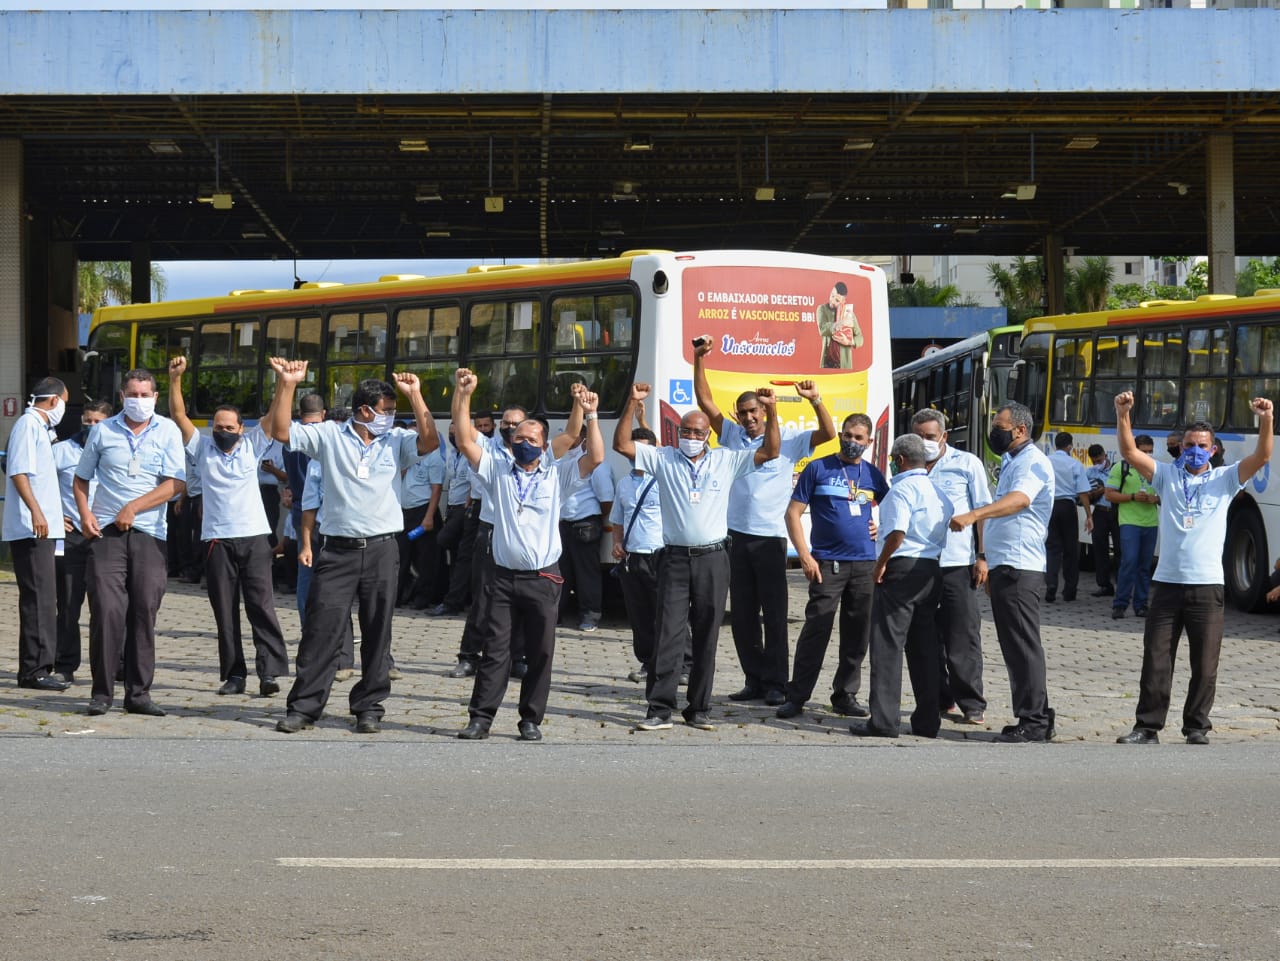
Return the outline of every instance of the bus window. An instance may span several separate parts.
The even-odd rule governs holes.
[[[194,339],[194,325],[190,322],[160,326],[138,326],[137,366],[148,370],[155,376],[159,393],[156,409],[163,414],[168,414],[168,364],[170,359],[177,356],[193,357]]]
[[[1251,409],[1251,403],[1254,397],[1274,398],[1280,394],[1280,376],[1274,375],[1270,377],[1236,378],[1232,394],[1231,427],[1256,430],[1256,418]]]
[[[211,416],[215,408],[222,404],[233,404],[241,409],[242,415],[253,418],[264,412],[260,389],[258,352],[260,344],[258,320],[246,321],[204,322],[200,328],[200,346],[198,357],[194,358],[195,388],[191,401],[192,413],[202,416]]]
[[[319,315],[272,317],[267,322],[266,355],[282,357],[293,360],[306,360],[309,364],[307,379],[299,388],[300,394],[308,384],[314,390],[316,370],[321,360],[321,320]]]
[[[395,352],[392,363],[393,370],[403,370],[418,374],[423,396],[432,412],[447,416],[455,372],[458,366],[458,350],[461,312],[459,307],[452,305],[441,307],[409,307],[396,311]],[[409,410],[408,400],[402,395],[397,396],[398,405],[403,412]]]
[[[1055,340],[1054,349],[1052,416],[1055,421],[1072,424],[1084,423],[1088,417],[1087,402],[1088,369],[1085,351],[1086,338],[1059,337]]]
[[[590,295],[553,298],[550,303],[552,334],[544,408],[550,414],[567,414],[572,406],[571,386],[581,382],[600,395],[602,410],[606,412],[622,406],[635,364],[630,347],[633,330],[634,298],[629,294],[598,297]],[[625,337],[625,347],[619,348],[618,335]]]
[[[324,391],[330,409],[351,406],[354,393],[361,380],[370,379],[384,380],[386,376],[385,363],[359,365],[345,364],[339,365],[331,364],[326,366],[326,379]]]
[[[468,326],[471,356],[466,365],[476,373],[478,381],[472,409],[498,411],[509,405],[517,404],[531,409],[537,407],[541,377],[540,365],[535,352],[541,327],[541,303],[526,300],[515,302],[481,302],[470,305]]]
[[[541,304],[536,301],[521,301],[517,302],[476,303],[471,306],[469,315],[470,349],[471,354],[533,353],[537,348],[541,317]]]
[[[1280,327],[1273,324],[1263,326],[1257,325],[1240,326],[1237,331],[1236,373],[1249,375],[1280,370]]]
[[[365,312],[335,312],[330,314],[328,320],[327,360],[331,362],[385,361],[388,340],[386,313],[380,310]]]
[[[1043,431],[1045,422],[1045,394],[1047,385],[1049,338],[1047,333],[1028,334],[1021,345],[1022,366],[1018,369],[1018,375],[1014,398],[1025,404],[1031,409],[1033,417],[1033,439],[1038,439]],[[1000,405],[995,390],[991,394],[992,409],[988,413],[988,417],[994,416]]]
[[[90,336],[84,366],[82,386],[87,401],[105,401],[118,405],[118,395],[122,387],[121,378],[129,368],[132,327],[126,324],[108,323],[97,327]]]

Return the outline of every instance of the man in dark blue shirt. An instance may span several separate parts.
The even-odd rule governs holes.
[[[799,717],[817,682],[839,606],[840,614],[839,660],[833,685],[832,707],[837,713],[857,717],[867,717],[868,711],[855,699],[861,683],[861,667],[868,649],[876,549],[871,528],[871,507],[888,493],[888,485],[882,473],[862,456],[871,447],[873,424],[865,414],[852,414],[844,420],[839,438],[841,452],[809,462],[796,483],[786,517],[788,531],[810,585],[805,624],[796,643],[792,678],[786,689],[787,700],[776,712],[780,719]],[[801,522],[805,507],[809,506],[812,548],[807,544]]]

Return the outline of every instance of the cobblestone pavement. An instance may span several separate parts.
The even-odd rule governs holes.
[[[327,713],[313,730],[290,736],[276,733],[273,726],[284,714],[285,696],[258,697],[253,677],[244,696],[220,696],[213,622],[204,589],[172,580],[158,619],[157,666],[153,695],[169,716],[154,718],[123,714],[119,689],[114,710],[106,716],[88,718],[87,611],[82,625],[86,662],[73,688],[63,694],[45,694],[15,686],[17,590],[10,576],[0,584],[0,622],[10,626],[0,674],[0,736],[158,737],[199,739],[286,738],[298,740],[387,739],[406,740],[449,739],[466,723],[471,681],[444,677],[453,666],[463,623],[461,618],[432,618],[417,612],[396,613],[392,650],[404,679],[393,682],[381,735],[355,735],[345,697],[354,681],[336,683]],[[847,719],[828,712],[820,698],[797,720],[781,721],[763,703],[736,704],[726,696],[743,682],[727,624],[722,628],[712,710],[714,733],[679,726],[667,732],[632,734],[630,725],[644,714],[643,686],[625,679],[634,666],[627,623],[621,614],[608,617],[594,634],[560,628],[551,695],[544,731],[548,743],[800,744],[874,748],[919,746],[942,751],[953,740],[988,741],[1010,720],[1008,682],[985,601],[983,635],[986,658],[987,724],[979,729],[945,722],[938,742],[905,735],[894,743],[849,737]],[[1093,585],[1082,579],[1082,596],[1076,602],[1044,605],[1042,619],[1051,703],[1057,711],[1058,740],[1107,744],[1131,728],[1141,661],[1141,622],[1133,617],[1112,621],[1108,599],[1087,596]],[[1214,719],[1214,741],[1243,741],[1280,734],[1280,618],[1228,611]],[[1178,661],[1167,740],[1179,742],[1180,710],[1188,676],[1185,654]],[[798,635],[808,589],[802,575],[789,573],[791,640]],[[293,655],[299,626],[292,595],[277,594],[278,612]],[[494,724],[494,738],[515,737],[514,683]],[[830,691],[831,671],[826,670],[816,690]],[[904,682],[904,722],[911,709],[909,686]]]

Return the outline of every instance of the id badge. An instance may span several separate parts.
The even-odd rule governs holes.
[[[519,527],[528,528],[535,526],[538,522],[536,512],[529,510],[524,510],[522,507],[517,513],[517,523]]]
[[[141,472],[141,456],[134,454],[128,464],[128,473],[130,477],[138,477]]]
[[[701,492],[697,489],[692,489],[689,493],[689,503],[692,505],[696,505],[700,504],[701,498]]]
[[[856,501],[848,502],[849,513],[851,517],[860,517],[862,513],[862,504]]]
[[[1183,528],[1189,530],[1194,528],[1195,524],[1194,516],[1191,513],[1183,514],[1182,523]]]
[[[361,480],[368,480],[370,477],[370,470],[367,462],[362,461],[358,464],[357,471],[357,478]]]

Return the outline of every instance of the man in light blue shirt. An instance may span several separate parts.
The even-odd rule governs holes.
[[[155,413],[157,390],[155,377],[145,369],[126,372],[121,393],[123,412],[100,423],[90,434],[75,474],[74,489],[81,520],[81,531],[91,542],[92,562],[89,567],[90,623],[90,657],[93,685],[88,715],[104,715],[113,704],[116,673],[124,651],[124,709],[130,713],[162,717],[164,712],[149,696],[155,667],[155,620],[166,589],[166,505],[185,490],[186,467],[181,435],[173,421]],[[89,492],[92,480],[98,481],[90,505]]]
[[[986,584],[989,569],[982,547],[984,522],[977,522],[972,530],[948,531],[947,545],[939,560],[940,589],[936,625],[943,649],[939,702],[943,715],[966,724],[979,725],[985,723],[986,702],[983,691],[983,660],[978,589]],[[953,514],[965,513],[992,503],[991,491],[984,464],[975,454],[949,446],[946,416],[935,409],[917,411],[911,421],[912,430],[924,441],[929,478],[951,506]]]
[[[1223,632],[1224,594],[1223,551],[1231,503],[1244,485],[1270,462],[1273,448],[1274,408],[1272,400],[1255,397],[1250,406],[1258,421],[1256,450],[1236,464],[1213,468],[1210,463],[1219,448],[1211,423],[1191,423],[1182,434],[1182,455],[1172,464],[1159,463],[1137,447],[1131,428],[1132,392],[1124,392],[1115,397],[1119,454],[1158,494],[1159,561],[1152,577],[1143,641],[1144,651],[1134,729],[1117,740],[1125,744],[1156,744],[1170,705],[1174,659],[1182,630],[1186,628],[1191,673],[1183,714],[1182,733],[1189,745],[1207,745]]]
[[[854,735],[893,738],[898,736],[904,649],[916,707],[911,716],[911,733],[935,739],[940,726],[939,693],[942,650],[935,624],[939,590],[939,558],[947,544],[947,526],[952,516],[952,507],[931,481],[927,471],[924,441],[913,433],[897,437],[891,451],[891,461],[898,471],[879,511],[880,552],[872,575],[875,582],[870,649],[870,717],[866,724],[849,727]]]
[[[443,526],[437,538],[441,559],[448,557],[448,585],[446,595],[440,603],[428,609],[430,616],[453,616],[466,609],[469,602],[469,589],[476,518],[472,518],[470,541],[466,536],[467,518],[470,499],[471,473],[463,455],[457,450],[454,429],[449,426],[447,450],[442,447],[446,465],[444,484],[446,507]]]
[[[306,378],[307,362],[269,358],[278,385],[264,424],[268,435],[318,462],[324,474],[324,503],[319,525],[322,543],[313,565],[313,576],[286,717],[276,724],[281,733],[295,733],[313,725],[323,712],[335,677],[352,604],[359,599],[362,631],[361,656],[362,677],[349,694],[350,711],[356,718],[356,733],[375,733],[380,731],[384,699],[390,692],[390,644],[400,556],[395,538],[403,523],[397,492],[399,473],[438,446],[438,434],[415,373],[395,372],[393,384],[376,379],[361,380],[352,398],[353,418],[342,426],[329,420],[315,425],[291,422],[296,385]],[[394,427],[397,390],[410,401],[417,432]]]
[[[52,675],[57,648],[56,543],[63,535],[60,489],[51,435],[64,414],[68,395],[65,384],[57,378],[45,378],[36,385],[25,412],[15,423],[8,441],[2,539],[9,544],[19,594],[18,657],[17,686],[49,692],[66,690],[68,683]]]
[[[177,425],[202,486],[200,539],[204,546],[207,592],[217,628],[221,686],[218,695],[244,694],[246,687],[247,669],[241,631],[240,598],[251,627],[260,695],[267,697],[280,692],[278,677],[288,673],[287,651],[274,607],[272,572],[273,555],[267,513],[258,494],[258,465],[270,443],[259,425],[246,432],[240,410],[232,405],[221,405],[213,411],[211,436],[201,435],[187,415],[181,388],[188,361],[179,355],[169,363],[169,413]]]
[[[1005,727],[997,739],[1009,743],[1047,742],[1055,736],[1055,713],[1048,705],[1045,659],[1040,634],[1040,602],[1044,588],[1046,534],[1054,496],[1054,476],[1048,458],[1034,446],[1031,435],[1034,416],[1024,404],[1012,403],[1002,406],[993,419],[987,442],[991,449],[1002,456],[1001,471],[993,503],[953,516],[949,528],[958,532],[984,520],[983,544],[989,569],[987,587],[1001,650],[1009,673],[1013,710],[1019,723]]]
[[[681,419],[678,448],[654,448],[631,441],[631,423],[637,408],[651,392],[649,384],[635,383],[615,429],[612,447],[641,470],[658,478],[664,541],[658,572],[659,609],[655,649],[646,677],[647,716],[635,726],[639,732],[671,729],[686,641],[692,628],[693,659],[684,714],[687,725],[704,730],[714,730],[709,714],[717,642],[728,588],[727,520],[730,492],[736,479],[778,455],[781,445],[774,392],[767,387],[755,392],[768,417],[764,442],[757,450],[731,450],[709,447],[710,420],[702,411],[690,411]]]
[[[561,538],[564,550],[561,564],[565,579],[560,600],[561,618],[568,616],[569,593],[574,593],[578,605],[579,629],[585,632],[597,630],[603,607],[603,589],[600,553],[605,517],[611,508],[615,495],[612,475],[607,465],[602,463],[586,477],[571,482],[561,514]]]
[[[797,394],[811,405],[818,426],[816,430],[782,429],[780,454],[734,482],[727,518],[729,536],[731,630],[745,681],[742,689],[729,696],[736,701],[762,700],[773,707],[785,703],[789,669],[786,511],[791,497],[796,463],[836,436],[834,423],[813,380],[804,380],[794,384]],[[727,419],[716,404],[705,373],[704,359],[713,349],[712,337],[704,333],[694,351],[694,386],[698,404],[725,449],[756,451],[764,443],[765,411],[753,391],[742,392],[735,401],[735,420]]]
[[[1071,454],[1074,443],[1073,435],[1065,431],[1059,431],[1054,440],[1055,451],[1048,459],[1054,473],[1054,499],[1048,527],[1046,547],[1045,602],[1051,602],[1055,599],[1060,570],[1063,583],[1063,602],[1070,602],[1076,600],[1079,578],[1079,527],[1077,504],[1084,507],[1086,533],[1093,530],[1092,509],[1089,497],[1091,486],[1083,464]]]
[[[603,460],[604,450],[598,427],[598,395],[586,390],[574,392],[574,405],[585,424],[586,437],[583,456],[552,461],[545,425],[531,418],[521,422],[510,435],[509,453],[498,453],[477,443],[468,408],[478,380],[467,368],[456,371],[452,416],[458,446],[481,480],[483,498],[493,508],[493,573],[476,603],[486,606],[486,638],[469,705],[470,723],[456,735],[465,741],[486,739],[511,677],[512,635],[517,618],[528,668],[520,683],[518,735],[521,741],[540,741],[550,683],[562,579],[558,565],[562,550],[558,523],[566,493],[574,478],[586,478]]]
[[[421,457],[404,472],[400,485],[403,530],[398,539],[400,550],[400,574],[397,600],[399,605],[421,610],[429,608],[438,570],[438,535],[443,523],[440,508],[445,471],[445,461],[440,448]]]

